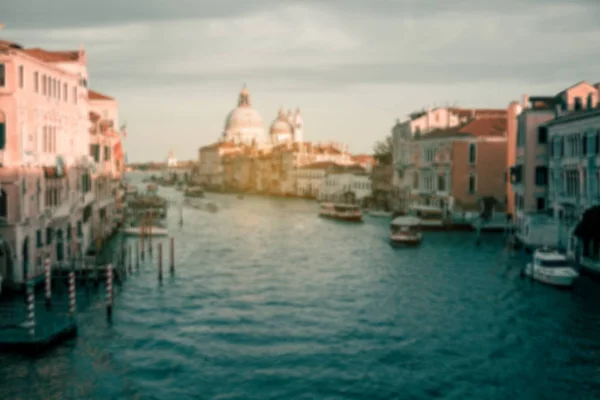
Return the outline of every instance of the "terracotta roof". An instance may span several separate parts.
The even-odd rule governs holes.
[[[317,162],[306,165],[300,168],[303,169],[326,169],[332,167],[336,167],[340,166],[337,163],[329,161],[326,161],[322,162]]]
[[[372,155],[364,154],[360,154],[352,156],[352,160],[358,163],[370,163],[374,164],[375,163],[375,159]]]
[[[88,90],[88,99],[93,100],[114,100],[114,98],[108,96],[92,90]]]
[[[71,62],[79,60],[79,51],[50,51],[44,50],[40,48],[24,49],[23,51],[24,53],[37,59],[44,62],[58,63],[59,62]]]
[[[459,126],[445,129],[434,130],[422,136],[419,140],[423,140],[444,138],[472,136],[479,137],[502,137],[506,135],[507,122],[506,118],[489,118],[478,117],[480,118],[475,118]]]

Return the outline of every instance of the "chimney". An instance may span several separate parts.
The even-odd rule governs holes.
[[[522,105],[523,109],[529,108],[529,95],[525,94],[522,97]]]

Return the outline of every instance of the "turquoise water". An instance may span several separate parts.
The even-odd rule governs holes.
[[[162,286],[157,283],[156,263],[147,263],[117,290],[112,324],[106,322],[102,298],[79,313],[80,337],[35,360],[0,355],[0,398],[13,399],[504,399],[600,399],[600,285],[584,278],[573,291],[560,291],[521,279],[518,270],[527,257],[509,254],[503,247],[502,236],[488,236],[478,248],[472,233],[427,233],[421,249],[392,249],[387,243],[386,220],[367,219],[362,226],[318,219],[317,204],[303,200],[207,195],[221,207],[217,214],[184,208],[184,226],[178,227],[179,210],[170,211],[170,227],[176,243],[176,275],[169,276],[165,242],[165,277]],[[171,189],[160,189],[175,200],[180,195]]]

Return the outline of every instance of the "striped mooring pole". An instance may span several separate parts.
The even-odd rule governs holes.
[[[107,264],[106,275],[106,310],[108,320],[112,317],[112,298],[113,292],[112,288],[113,268],[113,264]]]
[[[34,282],[30,277],[27,282],[27,295],[28,317],[29,333],[31,337],[35,336],[35,303]]]
[[[72,270],[70,273],[69,271],[69,314],[71,318],[74,318],[75,312],[76,301],[75,284],[75,274]]]
[[[162,243],[159,242],[157,246],[158,246],[158,278],[159,282],[162,282],[163,278],[163,274],[162,261],[163,257],[162,256]]]
[[[47,308],[50,309],[51,307],[51,299],[52,293],[51,284],[52,276],[50,258],[46,257],[44,262],[45,274],[45,303]]]
[[[175,270],[174,265],[174,237],[170,237],[170,273],[173,274],[174,274]]]

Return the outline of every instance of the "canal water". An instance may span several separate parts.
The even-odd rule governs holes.
[[[318,219],[316,203],[302,200],[208,194],[221,209],[215,214],[184,207],[184,225],[179,227],[179,209],[170,210],[169,224],[176,243],[176,274],[172,278],[167,271],[162,286],[157,283],[156,264],[147,263],[117,290],[112,324],[107,323],[101,298],[79,314],[80,336],[35,360],[12,356],[0,356],[0,398],[7,399],[393,399],[600,399],[600,285],[586,278],[572,291],[560,291],[519,278],[519,269],[528,258],[505,251],[501,234],[488,236],[478,248],[473,233],[427,233],[421,249],[392,249],[387,243],[387,221],[367,218],[362,226]],[[180,201],[180,194],[171,189],[160,189],[173,200]],[[168,265],[165,241],[165,272]]]

